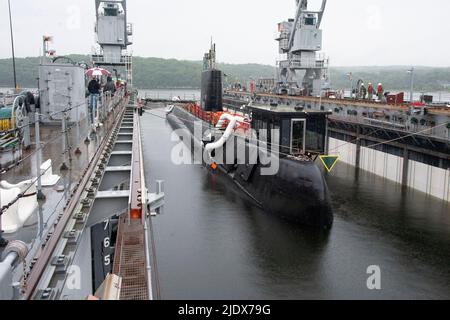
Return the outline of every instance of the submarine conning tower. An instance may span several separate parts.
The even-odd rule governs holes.
[[[201,87],[201,106],[204,111],[209,112],[223,112],[223,99],[222,76],[222,71],[216,69],[216,50],[215,44],[212,44],[209,52],[205,54],[203,61],[203,67]]]

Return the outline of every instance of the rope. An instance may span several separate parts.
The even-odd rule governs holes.
[[[443,123],[443,124],[438,125],[431,128],[426,129],[418,132],[407,135],[406,136],[390,140],[385,142],[374,144],[370,146],[367,147],[369,148],[374,148],[380,145],[387,144],[401,140],[405,139],[406,138],[415,136],[435,129],[440,127],[447,126],[447,123]]]
[[[250,139],[255,142],[259,142],[269,145],[267,146],[272,146],[284,148],[289,148],[290,150],[290,146],[286,146],[261,140],[260,140],[253,137]],[[292,154],[284,153],[280,151],[278,151],[272,150],[272,152],[280,155],[291,156],[292,156]],[[150,112],[145,112],[148,114],[164,120],[168,120],[167,119],[161,116],[154,114]],[[176,117],[187,122],[193,123],[197,122],[192,120],[186,119],[178,116]],[[244,137],[235,133],[232,133],[232,136],[240,138],[244,138]],[[300,151],[300,150],[296,148],[292,148],[295,150]],[[210,129],[214,129],[216,128],[212,128]]]
[[[68,127],[65,131],[59,131],[57,136],[50,140],[45,143],[41,143],[41,147],[35,149],[35,150],[25,157],[19,160],[13,164],[5,168],[0,171],[0,175],[2,175],[16,168],[21,165],[35,154],[43,150],[49,145],[60,139],[65,138],[62,136],[58,134],[66,134],[71,131],[74,127],[74,125]],[[63,154],[65,154],[71,150],[72,150],[72,146],[68,145],[68,147]]]
[[[378,146],[391,143],[397,141],[402,140],[406,138],[418,135],[448,125],[448,123],[445,123],[417,132],[409,134],[405,136],[375,144],[366,147],[369,148],[374,148]],[[283,148],[289,148],[291,147],[268,142],[261,140],[252,138],[253,141],[264,143],[270,146],[277,146]],[[356,142],[360,138],[357,138],[330,150],[331,151],[337,150],[343,146]],[[293,156],[290,154],[284,153],[280,151],[272,151],[281,155]],[[189,122],[194,123],[194,121],[177,116],[177,118]],[[368,135],[371,136],[383,130],[381,128]],[[150,112],[146,112],[149,114],[166,120],[166,118],[161,117]],[[234,133],[232,135],[236,137],[243,137]]]
[[[17,132],[23,129],[24,128],[32,126],[30,125],[35,125],[36,123],[46,119],[51,120],[54,116],[71,111],[85,105],[85,103],[81,103],[77,105],[72,107],[67,108],[63,110],[46,115],[40,114],[39,118],[41,118],[39,120],[31,122],[23,126],[22,126],[16,128],[1,132],[0,135],[2,136]]]
[[[275,154],[290,157],[294,156],[293,155],[293,154],[280,151],[279,149],[284,148],[290,149],[292,148],[290,146],[281,145],[279,144],[258,139],[254,137],[250,137],[251,142],[259,142],[266,145],[271,148],[271,152]],[[145,112],[148,114],[159,118],[164,120],[168,120],[167,119],[158,115],[154,114],[150,112]],[[178,118],[187,122],[193,123],[197,122],[177,116],[177,118]],[[234,133],[230,134],[234,137],[242,138],[246,138],[244,136]],[[301,154],[301,150],[297,148],[293,148],[291,149]],[[271,147],[278,147],[278,150],[272,150],[273,148]],[[216,128],[212,128],[210,129],[214,129]]]
[[[2,216],[5,212],[22,198],[26,195],[26,192],[30,190],[33,185],[37,183],[37,181],[51,169],[51,167],[49,167],[40,174],[36,179],[32,180],[32,181],[29,185],[23,192],[19,193],[17,197],[9,203],[6,205],[0,208],[0,216]]]
[[[34,179],[26,189],[22,192],[12,201],[6,205],[1,208],[0,209],[0,216],[4,214],[8,209],[20,200],[33,185],[37,183],[39,179],[47,173],[51,168],[52,167],[49,167],[38,175],[36,179]],[[0,174],[3,174],[17,167],[23,163],[23,161],[17,163],[9,168],[5,171],[0,172]],[[71,131],[72,127],[69,127],[69,128],[62,132],[61,131],[62,134],[67,133],[70,129]],[[59,136],[54,139],[55,141],[59,139],[64,137]],[[44,147],[49,144],[53,142],[54,141],[50,141],[46,143]],[[69,145],[67,150],[64,152],[67,153],[67,151],[71,149],[71,146]],[[35,153],[40,150],[35,150],[34,153]],[[39,149],[42,150],[42,147]]]

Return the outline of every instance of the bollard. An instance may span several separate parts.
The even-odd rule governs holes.
[[[160,180],[157,180],[156,183],[156,194],[158,195],[162,193],[163,193],[163,185],[164,181]]]

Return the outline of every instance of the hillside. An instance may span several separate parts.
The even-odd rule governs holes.
[[[134,83],[137,88],[199,88],[202,65],[201,61],[185,61],[169,59],[134,57]],[[409,67],[394,66],[390,67],[335,67],[330,69],[332,84],[334,88],[349,88],[350,84],[347,74],[352,71],[355,83],[358,79],[363,79],[366,83],[370,81],[375,84],[381,81],[388,90],[409,90],[410,76],[406,72]],[[450,68],[417,67],[415,74],[415,90],[420,91],[450,91]],[[219,68],[223,70],[230,82],[247,82],[250,78],[273,77],[276,69],[272,66],[253,64],[219,64]],[[17,58],[17,76],[19,84],[23,87],[37,87],[37,82],[39,58]],[[11,87],[13,82],[12,75],[11,59],[0,59],[0,87]],[[76,61],[89,61],[89,56],[74,55],[70,58]]]

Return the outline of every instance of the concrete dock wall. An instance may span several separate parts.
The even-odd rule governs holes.
[[[446,170],[433,166],[411,160],[408,160],[408,166],[404,166],[404,158],[361,146],[359,167],[363,170],[377,175],[393,182],[401,184],[405,181],[407,186],[414,189],[432,196],[446,201],[450,201],[450,170]],[[357,166],[357,144],[348,142],[329,137],[329,153],[340,157],[340,161],[351,166]],[[404,172],[408,174],[404,178]]]

